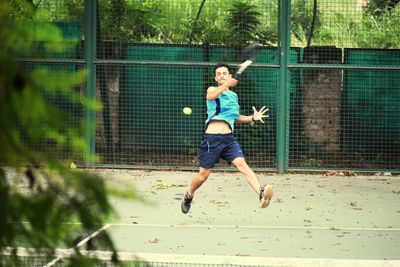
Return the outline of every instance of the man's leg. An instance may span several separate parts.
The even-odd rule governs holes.
[[[247,181],[258,195],[259,195],[261,207],[266,208],[269,204],[269,202],[273,195],[273,191],[271,186],[270,185],[262,186],[260,185],[259,180],[256,175],[248,165],[244,158],[242,157],[237,157],[239,158],[235,158],[232,162],[238,169],[246,178]]]
[[[235,159],[232,162],[243,175],[245,176],[247,181],[251,186],[257,194],[259,194],[260,184],[258,179],[255,173],[252,171],[243,157],[239,157]]]
[[[208,178],[211,172],[211,169],[207,169],[202,167],[200,167],[199,174],[194,178],[193,178],[190,186],[186,194],[185,195],[181,205],[181,209],[184,214],[185,214],[189,211],[193,197],[195,192]]]
[[[193,197],[195,192],[208,178],[211,172],[211,169],[200,167],[199,172],[199,174],[194,178],[193,178],[190,186],[187,192],[192,197]]]

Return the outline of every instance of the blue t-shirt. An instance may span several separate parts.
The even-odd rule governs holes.
[[[215,120],[226,121],[230,126],[233,133],[234,128],[234,124],[235,120],[239,117],[239,109],[240,107],[238,101],[238,97],[235,92],[228,90],[230,91],[223,91],[219,97],[213,100],[207,100],[207,115],[206,126],[210,121]]]

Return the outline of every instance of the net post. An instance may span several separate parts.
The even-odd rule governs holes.
[[[290,47],[290,8],[291,0],[281,0],[279,3],[279,39],[278,43],[279,47],[279,66],[280,64],[279,75],[278,100],[277,121],[277,168],[279,173],[283,173],[288,167],[288,131],[289,127],[288,112],[287,112],[289,108],[287,99],[288,85],[288,59]]]
[[[86,98],[91,101],[95,100],[96,84],[96,71],[94,62],[96,58],[96,18],[97,0],[85,0],[85,28],[85,60],[87,72],[86,87]],[[85,167],[91,167],[93,163],[93,156],[95,152],[95,112],[93,109],[85,107],[84,118],[84,132],[85,138],[84,163]]]

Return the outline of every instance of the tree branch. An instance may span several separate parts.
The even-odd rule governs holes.
[[[310,30],[307,37],[307,47],[310,46],[314,31],[317,18],[318,7],[317,0],[314,0],[313,15],[312,23],[310,29]]]
[[[189,41],[189,44],[191,44],[193,39],[193,36],[195,32],[197,24],[199,18],[203,8],[206,1],[207,0],[202,0],[202,2],[200,6],[193,25]]]

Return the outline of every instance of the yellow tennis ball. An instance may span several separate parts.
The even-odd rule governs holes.
[[[191,115],[192,113],[192,109],[190,107],[187,107],[183,108],[183,113],[186,115]]]
[[[75,169],[77,167],[75,163],[71,162],[69,167],[71,168],[69,169]]]

